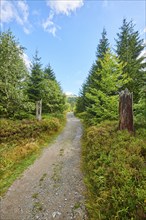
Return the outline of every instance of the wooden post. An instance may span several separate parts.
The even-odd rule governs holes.
[[[126,89],[120,93],[119,98],[119,130],[122,130],[126,129],[130,132],[133,132],[134,131],[133,118],[133,94],[128,91],[128,89]]]
[[[42,118],[42,100],[38,101],[36,101],[36,118],[39,122]]]

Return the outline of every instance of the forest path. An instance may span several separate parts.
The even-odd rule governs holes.
[[[53,220],[51,219],[68,220],[73,219],[80,220],[87,219],[85,212],[84,201],[84,195],[85,188],[83,182],[83,177],[80,169],[80,165],[81,147],[80,140],[82,133],[82,129],[80,121],[74,117],[73,113],[67,113],[67,122],[66,126],[63,131],[58,137],[53,144],[46,148],[40,158],[37,159],[34,164],[29,167],[18,180],[15,181],[1,201],[1,220]]]

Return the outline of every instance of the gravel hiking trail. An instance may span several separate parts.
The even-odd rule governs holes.
[[[1,213],[0,220],[50,220],[55,219],[64,220],[68,220],[72,219],[81,220],[87,219],[85,207],[84,205],[85,201],[84,195],[85,189],[83,182],[83,176],[80,168],[81,146],[80,140],[82,133],[82,127],[80,121],[71,113],[67,113],[67,123],[63,131],[51,145],[43,151],[42,155],[23,173],[21,177],[14,182],[5,195],[1,200]]]

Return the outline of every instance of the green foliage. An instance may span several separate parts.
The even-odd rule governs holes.
[[[100,77],[97,79],[97,75],[96,74],[97,70],[101,69],[101,64],[100,60],[102,60],[103,59],[105,54],[108,50],[109,49],[109,45],[108,40],[106,36],[107,36],[106,30],[104,28],[101,35],[102,35],[98,45],[97,47],[96,56],[96,61],[92,66],[88,76],[80,91],[79,96],[77,100],[76,109],[76,113],[80,113],[85,111],[86,109],[86,107],[92,103],[86,98],[86,93],[89,92],[89,87],[95,88],[97,86],[94,79],[98,80],[100,80]]]
[[[142,61],[144,61],[144,57],[140,56],[141,53],[144,48],[144,43],[142,39],[140,39],[140,37],[139,32],[134,30],[134,26],[132,21],[128,22],[127,21],[125,18],[122,25],[120,29],[121,32],[117,34],[118,37],[116,41],[117,47],[116,51],[121,61],[125,63],[124,72],[128,74],[128,75],[132,80],[128,82],[126,86],[129,90],[129,91],[133,92],[134,96],[134,102],[138,102],[139,98],[139,93],[144,81],[144,67],[146,67],[146,63]]]
[[[56,81],[56,77],[54,72],[50,65],[50,63],[45,69],[44,71],[45,79]]]
[[[36,51],[32,68],[30,79],[28,86],[28,93],[30,100],[34,102],[42,99],[42,112],[45,113],[53,113],[58,112],[63,113],[65,104],[65,97],[63,93],[60,85],[57,81],[54,73],[49,64],[49,66],[45,68],[44,73],[41,67],[41,63],[40,62],[41,58],[38,58],[38,52]]]
[[[38,56],[38,50],[37,52],[36,50],[35,55],[33,58],[33,62],[31,70],[31,74],[29,79],[28,88],[28,95],[30,100],[35,103],[35,101],[38,101],[42,99],[43,87],[43,72],[41,68],[41,66],[42,66],[40,62],[41,58],[39,57]]]
[[[0,33],[0,64],[1,62],[0,70],[0,97],[1,95],[0,112],[1,116],[6,118],[21,119],[28,118],[32,117],[32,114],[35,114],[35,102],[42,100],[43,105],[42,107],[44,113],[51,113],[58,112],[62,113],[65,108],[65,97],[63,93],[60,85],[57,81],[54,73],[49,64],[43,72],[40,56],[38,58],[38,51],[35,52],[35,56],[33,58],[33,62],[31,68],[31,73],[29,73],[25,65],[22,57],[24,52],[23,49],[15,39],[15,38],[10,31]]]
[[[138,102],[138,104],[137,102],[134,106],[135,119],[137,123],[141,123],[141,125],[144,121],[146,126],[146,85],[141,89],[140,94],[140,98]]]
[[[117,122],[111,122],[107,121],[102,123],[97,126],[93,126],[86,129],[84,136],[83,143],[83,164],[85,175],[85,183],[87,187],[87,204],[86,204],[89,216],[89,219],[95,220],[100,219],[113,219],[126,220],[130,219],[137,220],[143,219],[146,217],[144,213],[146,211],[145,207],[146,189],[145,174],[146,140],[143,135],[146,131],[146,129],[139,129],[136,134],[136,136],[132,136],[126,131],[117,131]]]
[[[28,98],[26,92],[26,82],[28,77],[28,73],[26,67],[22,58],[23,50],[23,49],[9,30],[8,32],[4,32],[0,33],[0,64],[1,62],[0,69],[0,94],[1,98],[0,109],[0,114],[6,117],[17,117],[17,116],[19,112],[22,116],[26,110],[28,112],[34,107],[28,102]]]
[[[46,79],[43,82],[43,92],[42,96],[43,102],[43,113],[53,113],[58,112],[63,113],[63,112],[65,109],[65,95],[64,95],[60,86],[58,82],[57,84],[57,81]]]
[[[109,51],[105,54],[103,59],[99,59],[100,67],[95,73],[94,71],[94,88],[93,85],[88,87],[88,91],[85,95],[88,102],[88,106],[86,108],[86,121],[90,124],[95,124],[98,122],[108,119],[117,119],[118,113],[117,108],[118,110],[118,92],[128,79],[126,74],[123,74],[123,67],[124,69],[123,63],[120,62],[118,58]]]
[[[66,100],[68,107],[68,111],[74,111],[75,109],[76,104],[77,96],[66,96]]]
[[[96,58],[97,59],[96,62],[97,68],[98,68],[102,67],[100,66],[100,62],[98,62],[99,60],[100,58],[100,60],[104,58],[105,53],[107,52],[109,48],[109,44],[107,36],[107,33],[104,27],[102,34],[101,34],[102,36],[97,47]]]

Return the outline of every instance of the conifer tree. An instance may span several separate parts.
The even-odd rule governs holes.
[[[117,48],[116,51],[121,61],[125,63],[125,66],[123,71],[128,74],[128,75],[131,79],[127,84],[126,86],[130,91],[134,93],[134,101],[138,102],[139,98],[139,94],[142,84],[143,86],[144,73],[143,69],[146,64],[143,63],[144,57],[139,56],[144,48],[143,41],[144,40],[141,40],[139,36],[139,32],[134,30],[134,25],[132,21],[128,22],[125,18],[122,25],[120,29],[120,33],[117,34],[116,44]]]
[[[100,62],[97,60],[104,58],[104,54],[106,53],[109,48],[109,44],[107,36],[107,33],[104,27],[102,34],[101,33],[101,38],[97,47],[96,56],[96,63],[98,68],[100,68]]]
[[[58,82],[53,80],[48,79],[44,79],[43,84],[43,92],[42,96],[43,102],[43,113],[63,113],[63,112],[65,109],[65,95],[64,95],[60,86]]]
[[[95,84],[95,79],[99,81],[101,80],[101,76],[96,74],[97,70],[98,72],[101,67],[102,69],[100,60],[104,58],[105,53],[107,52],[109,48],[109,44],[107,36],[107,32],[106,31],[104,27],[102,34],[101,33],[101,38],[97,47],[96,55],[96,59],[95,63],[93,63],[90,70],[87,78],[84,84],[83,85],[79,95],[79,98],[77,100],[76,110],[78,113],[86,110],[86,106],[87,107],[90,105],[92,105],[92,100],[87,99],[86,94],[88,91],[89,93],[89,87],[91,90],[91,86],[93,88],[97,86],[96,82]],[[99,87],[98,89],[100,89]]]
[[[41,59],[42,58],[38,57],[38,52],[36,49],[35,56],[33,57],[33,61],[32,65],[30,78],[28,88],[28,93],[30,100],[34,102],[39,101],[42,99],[43,85],[43,76],[42,65],[40,61]]]
[[[44,73],[46,79],[47,79],[56,81],[56,77],[53,70],[50,65],[50,64],[45,68]]]
[[[103,59],[99,59],[100,65],[101,68],[98,69],[95,74],[98,76],[94,78],[94,87],[89,86],[88,91],[86,94],[86,98],[88,99],[90,104],[87,106],[86,111],[86,120],[91,124],[95,124],[98,122],[108,119],[116,119],[118,111],[117,112],[118,100],[118,92],[122,87],[125,83],[127,83],[128,79],[126,74],[123,74],[123,69],[124,67],[122,62],[120,62],[118,58],[109,51],[107,52],[106,52]],[[100,77],[100,81],[96,79]]]

